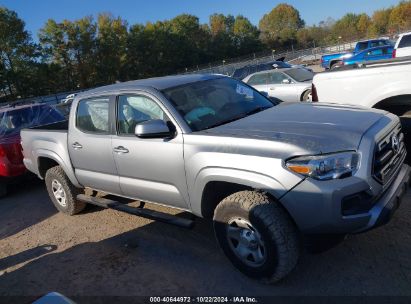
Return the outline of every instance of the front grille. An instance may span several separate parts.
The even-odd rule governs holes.
[[[407,152],[405,147],[404,140],[404,136],[401,130],[401,126],[399,123],[393,130],[376,144],[374,156],[373,173],[373,177],[380,183],[384,185],[388,184],[394,176],[394,174],[404,161]]]

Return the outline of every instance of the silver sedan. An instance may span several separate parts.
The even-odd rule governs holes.
[[[259,91],[268,93],[268,97],[273,97],[283,102],[300,101],[311,101],[311,86],[314,73],[302,68],[285,68],[287,69],[274,70],[259,72],[250,75],[243,79],[244,82],[250,85]]]

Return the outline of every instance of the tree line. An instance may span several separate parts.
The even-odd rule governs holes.
[[[292,48],[305,48],[323,46],[338,42],[395,33],[411,29],[411,1],[407,0],[389,8],[375,11],[371,17],[366,14],[347,14],[338,20],[328,19],[312,26],[307,26],[296,8],[284,3],[278,5],[262,17],[257,27],[242,15],[237,16],[218,14],[210,15],[208,24],[201,24],[198,17],[187,14],[182,14],[169,20],[130,25],[125,19],[107,14],[100,14],[95,18],[89,16],[76,20],[65,20],[60,23],[50,18],[38,33],[38,41],[34,41],[32,36],[25,28],[25,23],[15,12],[4,7],[0,7],[0,98],[7,101],[20,98],[88,88],[116,82],[171,74],[200,65],[265,51],[279,51]]]

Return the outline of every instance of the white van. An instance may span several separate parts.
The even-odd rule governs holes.
[[[411,56],[411,32],[407,32],[409,33],[404,33],[400,35],[395,45],[394,51],[393,53],[393,57],[402,57]]]

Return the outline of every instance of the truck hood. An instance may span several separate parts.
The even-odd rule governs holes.
[[[290,154],[297,153],[311,153],[316,154],[337,152],[347,150],[353,150],[357,149],[364,133],[373,125],[385,115],[384,111],[348,106],[320,103],[322,104],[308,103],[286,103],[269,109],[236,121],[204,131],[210,135],[223,136],[233,136],[242,138],[257,139],[279,142],[289,145]]]

